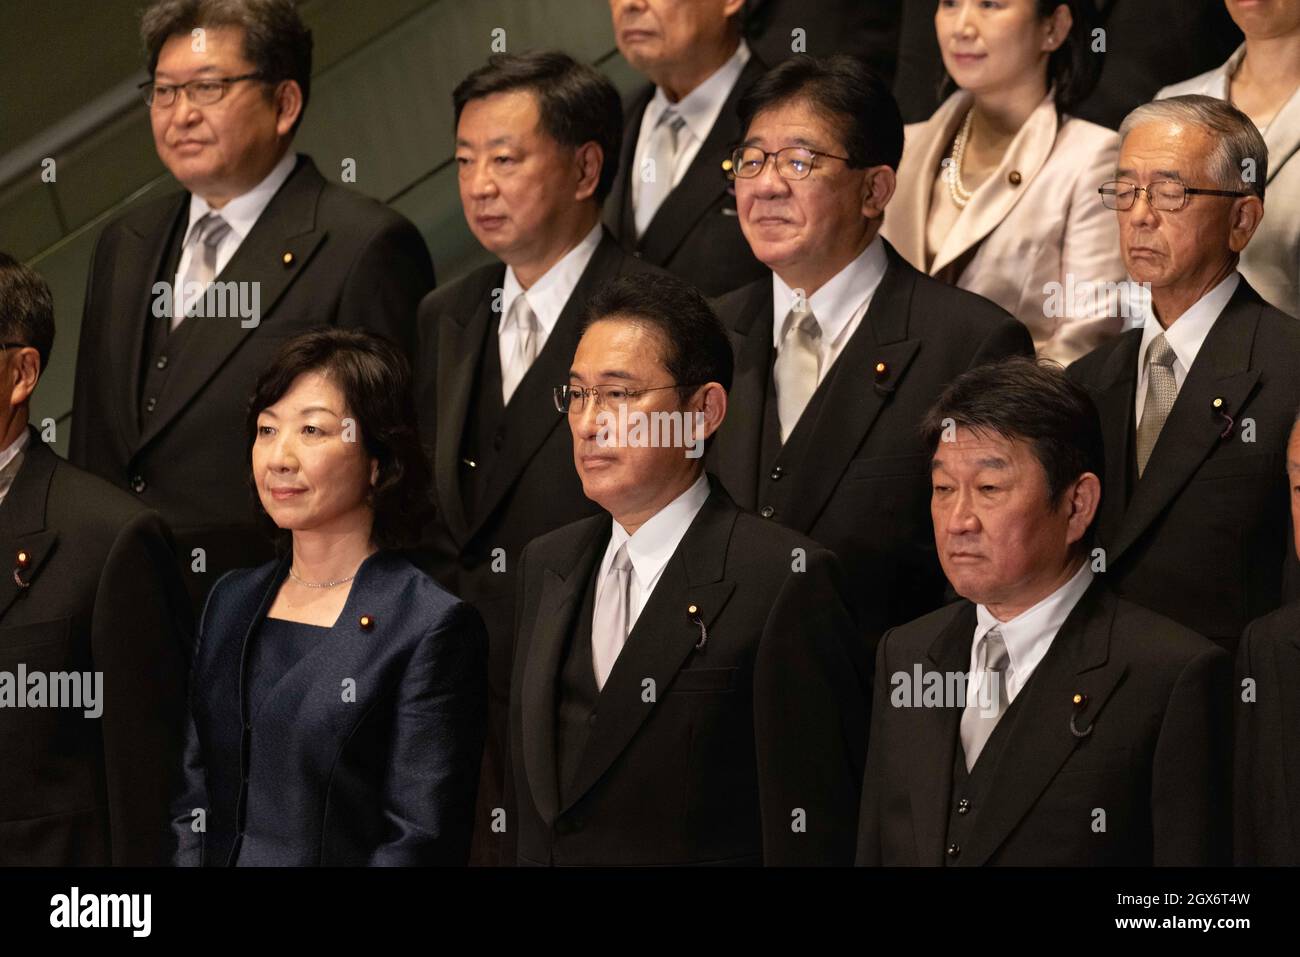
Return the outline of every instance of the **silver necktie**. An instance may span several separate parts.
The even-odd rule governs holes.
[[[540,336],[539,323],[525,296],[521,292],[513,301],[506,319],[505,328],[514,330],[514,344],[511,350],[502,349],[502,380],[503,402],[507,404],[522,379],[536,358]]]
[[[793,309],[787,316],[782,340],[774,366],[774,372],[780,427],[781,442],[785,443],[817,388],[820,363],[819,343],[821,330],[812,311]]]
[[[628,637],[630,617],[630,583],[632,567],[625,541],[615,554],[609,570],[596,596],[592,627],[593,670],[598,689],[602,689]]]
[[[678,152],[681,144],[679,134],[686,121],[670,106],[663,111],[651,134],[647,157],[651,162],[643,169],[636,172],[641,178],[638,201],[634,213],[636,231],[638,238],[643,234],[659,208],[672,190]]]
[[[974,675],[968,685],[968,696],[960,724],[960,736],[968,771],[972,768],[1008,706],[1007,677],[1009,654],[999,629],[995,626],[981,640],[977,656],[976,674],[981,677],[981,692],[976,699],[992,693],[996,699],[987,702],[987,707],[981,705],[980,701],[971,699]]]
[[[1176,355],[1162,332],[1152,342],[1148,351],[1148,387],[1141,420],[1136,433],[1136,459],[1139,478],[1143,474],[1161,431],[1177,397],[1177,386],[1173,366]]]
[[[171,327],[175,329],[206,290],[216,274],[217,247],[230,231],[230,225],[216,213],[207,213],[196,222],[192,228],[187,243],[191,248],[190,260],[181,282],[181,288],[176,291]],[[200,287],[196,295],[187,296],[188,291],[196,284]]]

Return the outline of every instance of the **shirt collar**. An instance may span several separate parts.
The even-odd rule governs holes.
[[[995,627],[999,629],[1008,650],[1009,664],[1014,680],[1025,681],[1045,655],[1061,626],[1092,583],[1095,576],[1088,561],[1084,560],[1074,575],[1064,584],[1038,603],[1014,618],[1004,622],[999,620],[982,604],[976,604],[977,625],[973,637],[973,651],[987,633]]]
[[[501,316],[499,322],[499,329],[503,328],[513,302],[520,295],[525,295],[529,307],[537,318],[546,336],[553,330],[574,289],[588,265],[603,236],[603,225],[599,220],[584,238],[546,271],[529,289],[524,290],[518,280],[512,267],[508,266],[503,284]]]
[[[257,185],[247,192],[231,200],[216,212],[230,227],[232,233],[242,242],[276,193],[292,173],[297,163],[297,154],[290,148],[267,176]],[[195,223],[204,215],[213,210],[206,200],[192,192],[186,236],[188,237]]]
[[[670,102],[661,87],[657,87],[647,111],[653,123],[657,123],[664,110],[670,106],[685,122],[686,129],[699,141],[705,140],[716,122],[731,91],[751,56],[751,51],[742,38],[736,50],[728,60],[704,81],[674,104]]]
[[[19,435],[10,445],[0,452],[0,470],[2,470],[11,463],[16,456],[26,447],[30,437],[30,429],[24,428]]]
[[[807,302],[822,333],[822,341],[829,345],[835,344],[861,306],[873,296],[884,276],[888,263],[882,239],[878,233],[862,252],[812,295]],[[795,300],[794,292],[774,270],[773,274],[773,327],[774,345],[779,349],[782,339],[785,320]]]
[[[1240,273],[1235,270],[1195,303],[1166,329],[1162,328],[1149,306],[1144,318],[1142,339],[1138,355],[1140,375],[1146,371],[1149,346],[1162,331],[1184,373],[1189,371],[1212,327],[1237,289],[1240,281]]]
[[[685,491],[645,522],[630,536],[618,521],[611,519],[612,530],[606,561],[611,562],[614,554],[624,542],[638,582],[645,584],[654,581],[672,556],[710,494],[710,488],[706,474],[702,472],[696,481]]]

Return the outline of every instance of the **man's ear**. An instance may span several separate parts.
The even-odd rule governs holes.
[[[574,198],[580,202],[595,196],[601,177],[604,160],[603,148],[593,140],[577,148],[575,152],[575,161],[579,177]]]
[[[41,373],[40,357],[38,350],[32,347],[22,347],[16,351],[15,359],[9,366],[12,372],[4,386],[10,389],[10,406],[15,407],[27,403],[35,389]]]
[[[709,382],[696,391],[694,409],[701,415],[701,426],[696,437],[702,440],[712,436],[721,426],[726,416],[728,396],[726,391],[719,382]]]
[[[276,127],[277,134],[281,136],[289,136],[302,112],[303,106],[303,96],[301,88],[296,80],[285,80],[278,85],[273,96],[277,112]]]
[[[882,218],[886,207],[896,189],[897,179],[895,171],[887,166],[878,166],[866,169],[862,185],[862,214],[864,218],[875,220]]]
[[[1228,242],[1233,252],[1239,253],[1244,250],[1262,220],[1264,213],[1264,205],[1257,195],[1252,194],[1235,200],[1231,209]]]
[[[1095,473],[1085,471],[1074,483],[1073,487],[1067,494],[1066,505],[1069,509],[1068,544],[1072,545],[1082,539],[1093,522],[1099,508],[1101,497],[1101,481]]]

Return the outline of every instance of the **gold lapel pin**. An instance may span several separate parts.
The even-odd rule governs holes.
[[[15,558],[16,566],[13,571],[13,578],[17,586],[21,589],[25,589],[29,588],[31,583],[22,579],[21,574],[22,570],[29,568],[31,561],[30,553],[24,549],[20,549],[17,553]]]
[[[359,624],[362,630],[368,632],[372,630],[376,621],[371,615],[362,615],[359,620]]]
[[[707,631],[702,619],[699,608],[695,603],[688,605],[688,618],[700,628],[701,637],[694,647],[698,650],[703,650],[707,642],[708,638]]]
[[[282,261],[285,267],[291,267],[294,261],[294,255],[290,252],[285,251],[282,257]]]
[[[1076,719],[1086,708],[1089,700],[1086,693],[1076,692],[1072,697],[1073,710],[1069,720],[1069,730],[1075,737],[1080,738],[1086,737],[1092,733],[1093,725],[1091,724],[1085,729],[1081,731],[1077,728]]]

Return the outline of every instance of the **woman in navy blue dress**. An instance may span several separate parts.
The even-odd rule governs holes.
[[[290,339],[257,384],[248,419],[253,488],[264,512],[291,544],[283,558],[258,568],[230,571],[213,586],[201,619],[190,684],[192,726],[186,757],[186,793],[174,810],[178,863],[213,865],[377,865],[464,864],[467,858],[485,723],[486,639],[478,612],[445,591],[394,550],[411,543],[431,511],[429,465],[418,443],[408,364],[388,341],[361,331],[327,329]]]

